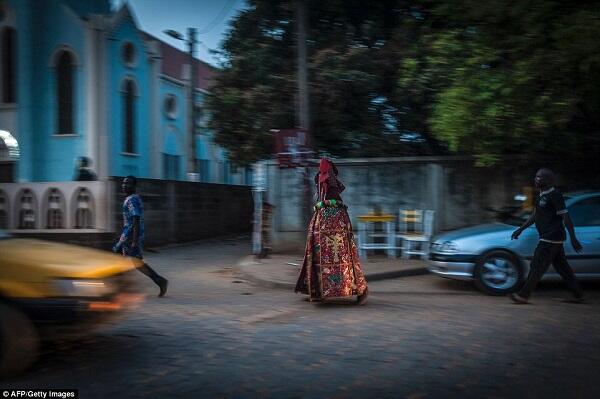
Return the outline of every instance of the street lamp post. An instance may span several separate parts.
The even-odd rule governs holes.
[[[196,155],[196,142],[195,133],[196,129],[195,116],[195,101],[196,69],[194,66],[194,58],[195,46],[197,42],[196,35],[198,31],[194,28],[188,28],[187,32],[188,36],[187,39],[180,32],[173,30],[165,30],[164,33],[173,38],[183,41],[188,45],[188,49],[190,70],[189,109],[190,118],[189,123],[190,135],[190,154],[187,161],[187,175],[189,180],[196,181],[198,180],[198,174],[196,168],[196,163],[195,159]]]

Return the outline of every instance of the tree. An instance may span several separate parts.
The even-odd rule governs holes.
[[[292,16],[289,5],[284,1],[255,2],[234,21],[220,52],[225,61],[216,82],[208,97],[207,104],[212,116],[210,126],[215,132],[215,141],[228,150],[230,160],[243,165],[264,157],[272,151],[270,128],[294,126],[293,94],[296,86],[293,74],[294,66],[294,38],[289,26]]]
[[[474,155],[480,165],[493,165],[509,154],[527,154],[534,160],[565,158],[576,154],[582,159],[594,160],[600,149],[600,44],[600,5],[594,1],[572,2],[545,0],[513,2],[490,0],[483,5],[475,0],[364,1],[354,0],[309,1],[309,75],[313,134],[318,149],[337,156],[366,156],[456,153]],[[216,141],[227,148],[236,163],[247,163],[268,156],[271,151],[270,129],[294,126],[295,122],[295,61],[294,2],[290,0],[250,0],[250,7],[235,20],[221,50],[224,60],[223,70],[209,98]]]
[[[535,0],[516,3],[490,0],[483,8],[479,2],[465,0],[457,2],[442,2],[431,8],[415,47],[425,53],[419,58],[407,56],[402,63],[399,84],[402,89],[413,89],[417,96],[427,93],[433,94],[427,116],[428,124],[435,136],[449,145],[452,151],[476,155],[479,164],[496,164],[504,155],[527,152],[536,161],[574,156],[589,157],[600,150],[598,143],[598,93],[592,87],[598,87],[600,44],[594,39],[600,32],[600,10],[595,2],[571,4],[557,1]]]
[[[398,1],[367,2],[338,0],[324,2],[310,1],[308,42],[312,132],[318,149],[339,156],[392,155],[432,152],[428,145],[435,140],[430,137],[424,137],[417,131],[406,131],[399,118],[403,112],[394,103],[398,97],[394,83],[399,62],[387,48],[405,10],[397,6]],[[248,8],[235,19],[220,51],[224,63],[219,77],[208,98],[208,105],[212,115],[211,127],[215,132],[215,141],[229,151],[230,158],[239,164],[246,164],[269,155],[272,150],[270,129],[295,126],[296,73],[294,1],[251,0]]]

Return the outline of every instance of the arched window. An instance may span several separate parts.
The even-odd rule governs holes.
[[[165,133],[163,148],[163,177],[168,180],[176,180],[181,178],[181,157],[183,144],[181,141],[181,136],[174,127],[170,127],[168,132]]]
[[[177,116],[177,100],[175,96],[171,94],[170,94],[165,97],[164,102],[164,111],[166,115],[169,119],[175,119]]]
[[[74,134],[74,124],[73,122],[74,114],[74,58],[69,51],[62,51],[57,59],[56,70],[57,93],[58,111],[58,134]]]
[[[129,153],[135,153],[135,104],[136,90],[135,83],[131,80],[127,79],[125,83],[123,96],[124,102],[124,152]]]
[[[20,197],[20,207],[18,215],[18,229],[36,229],[36,210],[37,204],[33,193],[28,189],[24,189]]]
[[[9,211],[8,213],[9,206],[7,197],[1,189],[0,192],[0,229],[8,229],[8,217]]]
[[[7,213],[5,210],[1,209],[0,210],[0,229],[8,229],[8,220]]]
[[[2,101],[5,103],[16,103],[16,97],[16,30],[11,27],[7,27],[2,31],[1,46],[2,50],[0,59],[2,60],[2,64],[1,68],[2,72]]]
[[[59,190],[55,188],[51,188],[49,193],[47,196],[47,222],[46,227],[49,229],[59,229],[64,227],[64,209],[64,200]]]
[[[76,193],[75,224],[74,228],[79,229],[90,229],[94,227],[93,216],[93,212],[94,204],[93,197],[91,193],[88,189],[84,188],[79,188]]]
[[[135,48],[131,42],[127,42],[122,45],[121,51],[122,59],[125,65],[129,67],[133,67],[135,63],[136,57],[136,55]]]

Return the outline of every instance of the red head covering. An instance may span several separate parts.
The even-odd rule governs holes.
[[[322,158],[319,167],[319,171],[315,177],[315,182],[318,188],[319,196],[320,200],[329,199],[341,199],[339,195],[345,188],[341,182],[337,179],[338,171],[335,165],[329,160],[325,158]]]
[[[325,158],[320,159],[319,172],[319,183],[321,183],[325,182],[333,176],[332,174],[333,172],[336,176],[337,174],[337,167],[336,169],[332,162]]]

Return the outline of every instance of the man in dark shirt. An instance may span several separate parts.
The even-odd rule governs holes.
[[[528,277],[524,285],[518,293],[514,293],[509,296],[515,303],[526,304],[537,284],[551,264],[566,282],[568,287],[574,293],[574,298],[569,298],[564,301],[579,303],[583,301],[583,294],[572,270],[567,261],[563,244],[566,239],[565,226],[569,232],[571,243],[576,252],[582,252],[582,247],[576,237],[573,224],[566,208],[563,196],[553,186],[554,174],[551,170],[544,168],[537,172],[535,178],[535,185],[540,191],[540,195],[536,198],[534,210],[527,221],[512,234],[511,239],[518,239],[523,230],[535,223],[540,239],[533,256]]]
[[[76,173],[74,179],[76,181],[93,181],[97,180],[96,174],[90,169],[91,163],[90,159],[84,156],[78,158],[77,163],[77,168]]]

